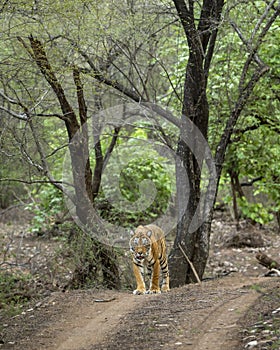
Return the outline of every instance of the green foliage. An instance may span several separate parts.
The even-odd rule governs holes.
[[[255,223],[258,223],[262,225],[266,224],[272,221],[274,218],[273,214],[270,213],[268,209],[264,207],[262,203],[249,203],[244,197],[240,199],[238,199],[238,204],[241,211],[243,217],[250,220]]]
[[[225,173],[234,167],[235,170],[239,175],[240,182],[244,181],[249,182],[254,179],[258,179],[249,190],[251,199],[247,198],[245,202],[239,200],[238,204],[243,215],[259,223],[267,223],[273,220],[273,214],[280,210],[280,188],[279,184],[280,174],[279,162],[280,164],[279,139],[279,135],[274,129],[277,123],[276,120],[279,117],[276,113],[274,116],[275,122],[267,125],[261,125],[254,130],[249,131],[239,136],[238,143],[232,143],[228,151],[227,157],[224,168],[225,172],[223,176],[224,184],[221,180],[221,188],[230,188],[230,179]],[[229,203],[228,199],[233,197],[228,190],[224,198],[225,202]],[[257,119],[248,117],[247,122],[255,123]],[[258,208],[260,204],[264,208]]]
[[[256,203],[262,203],[267,213],[261,215],[260,221],[268,222],[272,217],[271,212],[279,210],[280,197],[279,180],[279,164],[280,160],[279,141],[280,110],[278,89],[279,83],[279,65],[277,61],[279,54],[279,20],[276,20],[259,49],[258,55],[270,68],[269,72],[255,88],[239,119],[232,137],[233,142],[226,156],[223,177],[220,182],[219,197],[225,202],[229,203],[232,199],[230,188],[230,181],[226,173],[233,165],[233,161],[240,179],[246,181],[263,176],[261,180],[254,184],[252,190]],[[239,94],[240,82],[244,64],[248,57],[248,49],[230,23],[235,22],[243,37],[248,41],[252,38],[252,47],[256,44],[258,35],[264,27],[265,23],[260,21],[260,16],[265,10],[268,4],[264,1],[248,1],[244,2],[238,2],[234,5],[228,3],[225,7],[224,18],[218,32],[218,38],[208,80],[207,90],[210,114],[208,141],[214,153],[228,119],[234,108]],[[159,50],[159,56],[162,61],[169,63],[171,68],[168,72],[169,84],[167,92],[163,95],[161,100],[173,111],[181,110],[181,106],[186,63],[188,58],[187,42],[176,23],[169,28],[171,34],[161,46]],[[256,218],[256,211],[261,211],[253,202],[240,209],[250,216],[249,210],[252,210],[251,216]],[[244,82],[245,87],[256,66],[252,65],[248,70],[248,74]],[[176,55],[177,59],[175,63],[171,61]],[[257,25],[259,31],[253,32]],[[267,199],[260,202],[260,197]]]
[[[273,25],[259,51],[259,56],[270,68],[269,73],[263,77],[261,81],[255,88],[239,119],[232,136],[232,142],[228,149],[224,165],[224,171],[220,184],[220,198],[222,195],[225,203],[229,203],[232,198],[230,187],[230,180],[226,173],[233,169],[238,175],[240,181],[249,182],[254,179],[262,177],[251,188],[252,199],[247,198],[245,202],[239,201],[240,209],[244,216],[265,223],[271,221],[273,212],[279,211],[280,195],[279,181],[280,177],[279,168],[280,156],[279,145],[280,105],[276,87],[279,83],[279,66],[276,61],[279,50],[279,32],[275,29],[279,27],[279,19]],[[247,58],[245,47],[237,34],[226,20],[224,25],[219,29],[219,38],[209,78],[208,93],[210,109],[209,142],[212,148],[216,148],[228,117],[232,111],[238,94],[239,83],[244,63]],[[258,21],[259,11],[263,11],[267,4],[263,1],[242,3],[231,9],[230,16],[234,21],[245,38],[250,38],[254,27]],[[248,76],[252,74],[251,69]],[[258,207],[261,204],[263,208]]]
[[[92,96],[100,96],[103,108],[114,105],[119,98],[108,87],[96,82],[92,74],[85,74],[89,66],[78,52],[77,47],[83,48],[97,68],[107,67],[104,72],[105,76],[142,95],[147,100],[163,104],[175,112],[181,111],[186,65],[189,55],[187,42],[179,22],[174,20],[169,2],[130,2],[120,5],[119,1],[101,1],[89,2],[72,0],[65,2],[54,0],[49,3],[19,0],[6,2],[1,12],[2,43],[0,52],[1,70],[0,88],[13,100],[20,101],[32,114],[32,121],[46,157],[51,174],[56,179],[61,178],[62,151],[67,144],[67,135],[63,121],[56,117],[61,114],[57,99],[30,56],[16,38],[20,36],[29,45],[27,35],[31,34],[42,41],[49,60],[73,109],[77,112],[76,90],[73,84],[72,67],[86,68],[82,76],[84,93],[89,113],[95,114],[96,103]],[[239,121],[233,136],[235,142],[229,151],[225,163],[225,171],[229,168],[235,158],[240,178],[264,177],[254,187],[255,194],[266,195],[270,202],[264,207],[268,210],[279,210],[280,196],[279,185],[279,97],[277,93],[279,82],[279,19],[273,25],[262,44],[258,53],[261,60],[270,67],[270,71],[257,86]],[[267,5],[265,1],[226,2],[219,29],[218,38],[207,87],[210,112],[210,119],[208,136],[211,147],[215,149],[228,118],[234,107],[239,91],[239,83],[244,63],[248,56],[248,50],[229,22],[235,20],[245,40],[249,40],[253,34],[254,26],[259,22],[259,33],[266,23],[259,20]],[[165,166],[160,166],[162,160],[158,156],[137,151],[138,161],[131,161],[118,173],[112,158],[111,173],[120,176],[119,186],[124,202],[136,203],[140,198],[146,179],[152,180],[157,197],[145,212],[125,212],[105,202],[115,189],[105,184],[97,201],[103,208],[103,214],[114,222],[150,220],[164,212],[174,186]],[[0,176],[32,180],[34,173],[37,179],[41,161],[34,138],[26,123],[12,118],[3,111],[5,123],[1,121],[0,140],[5,171],[0,168]],[[43,186],[34,196],[35,201],[28,207],[34,212],[33,231],[42,231],[49,227],[62,207],[61,194]],[[1,188],[0,206],[8,206],[12,201],[15,193],[21,197],[27,195],[22,186],[5,183]],[[138,128],[137,132],[124,131],[123,135],[130,139],[128,143],[133,146],[133,138],[150,139],[145,129]],[[19,114],[24,112],[22,106],[2,100],[1,105]],[[161,127],[176,143],[179,132],[162,122]],[[103,152],[110,143],[110,138],[102,137]],[[126,159],[131,150],[120,152],[120,158]],[[253,126],[260,126],[255,130],[241,132]],[[196,11],[200,10],[198,1],[194,6]],[[123,140],[117,140],[120,145],[124,144]],[[248,205],[245,210],[255,209]],[[90,158],[94,165],[94,154]],[[251,41],[254,46],[256,37]],[[113,65],[106,67],[112,61]]]
[[[33,200],[30,204],[26,206],[26,209],[30,211],[34,214],[31,224],[31,231],[35,233],[42,233],[50,229],[55,222],[59,215],[64,209],[64,205],[62,192],[55,188],[52,184],[42,186],[39,190],[34,190],[33,196]]]
[[[163,166],[157,161],[153,159],[147,158],[149,159],[142,159],[131,161],[121,174],[120,185],[121,192],[124,198],[131,202],[137,201],[141,196],[139,189],[139,185],[146,179],[150,180],[153,184],[155,188],[156,194],[155,198],[147,213],[151,218],[156,216],[162,213],[166,210],[169,200],[171,193],[171,183],[170,179],[168,175],[164,170]]]
[[[172,183],[169,175],[161,164],[159,163],[160,159],[142,158],[137,158],[134,160],[130,161],[122,171],[120,175],[119,183],[121,196],[121,199],[117,206],[107,207],[108,211],[104,210],[101,214],[110,221],[126,226],[128,226],[132,223],[137,222],[150,222],[165,212],[169,204],[171,193],[172,195]],[[110,198],[116,192],[114,187],[107,186],[104,193],[98,199],[99,204],[96,206],[102,206],[102,202],[106,201],[105,196]],[[139,210],[133,205],[138,201],[139,203]],[[143,203],[146,198],[148,203]],[[129,210],[131,206],[134,210]],[[150,198],[152,202],[148,202]],[[140,209],[144,207],[144,211]]]
[[[157,140],[157,136],[153,129],[149,123],[139,122],[126,128],[124,127],[119,136],[118,142],[102,176],[102,189],[96,200],[96,205],[102,217],[112,223],[119,224],[126,227],[136,223],[150,223],[165,212],[170,204],[171,195],[175,193],[175,171],[174,166],[170,160],[161,155],[160,150],[162,145]],[[104,139],[103,146],[109,141]]]

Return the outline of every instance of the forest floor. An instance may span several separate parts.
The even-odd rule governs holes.
[[[257,238],[256,246],[243,246],[240,242],[233,248],[229,242],[235,242],[236,229],[232,222],[216,219],[213,223],[213,230],[210,257],[205,276],[208,277],[200,284],[194,284],[172,289],[168,294],[134,296],[131,291],[85,290],[52,290],[39,298],[32,298],[20,312],[12,316],[2,314],[0,309],[0,349],[27,350],[72,350],[127,349],[170,349],[203,350],[280,349],[280,277],[264,277],[266,269],[259,265],[255,257],[256,252],[260,250],[276,260],[280,261],[280,236],[270,230],[259,229],[247,224],[240,231],[247,241],[251,237]],[[28,227],[2,221],[0,225],[0,234],[4,236],[13,230],[13,237],[21,237],[21,248],[27,240],[29,252],[33,249],[29,235],[21,235]]]

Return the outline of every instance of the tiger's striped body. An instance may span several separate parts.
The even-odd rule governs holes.
[[[133,269],[136,280],[137,286],[136,290],[134,290],[133,294],[158,293],[169,291],[169,273],[166,252],[166,244],[163,231],[155,225],[148,225],[146,226],[138,226],[135,232],[131,232],[132,236],[130,240],[130,248],[133,259]],[[149,289],[146,291],[144,279],[144,269],[146,266],[151,276]],[[160,270],[162,271],[163,279],[161,289],[159,284],[160,276]]]

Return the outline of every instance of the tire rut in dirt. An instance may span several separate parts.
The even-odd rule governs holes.
[[[213,328],[213,332],[216,332],[222,336],[221,345],[226,333],[231,331],[231,329],[243,311],[240,307],[249,295],[255,294],[246,288],[234,289],[226,289],[214,283],[208,283],[206,288],[195,285],[189,285],[181,288],[175,289],[170,293],[150,296],[144,296],[146,299],[141,308],[135,309],[120,320],[119,326],[115,334],[108,335],[103,342],[90,347],[90,350],[111,349],[157,349],[162,348],[166,349],[181,348],[193,350],[196,349],[211,349],[208,345],[207,337],[204,338],[212,324]],[[228,317],[231,308],[234,316],[233,318]],[[217,350],[219,344],[215,343],[213,349]],[[217,317],[224,312],[224,319]],[[207,336],[212,339],[211,331]],[[197,341],[201,338],[201,342]]]

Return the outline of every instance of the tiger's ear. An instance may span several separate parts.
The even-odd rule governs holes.
[[[150,229],[147,233],[147,236],[150,238],[152,234],[152,231]]]
[[[130,236],[133,236],[134,234],[134,232],[131,228],[130,232]]]

